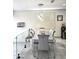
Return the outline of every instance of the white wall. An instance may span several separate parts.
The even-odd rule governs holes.
[[[24,25],[27,25],[23,28],[17,28],[16,30],[16,34],[18,34],[28,30],[30,28],[32,28],[36,30],[36,31],[41,27],[45,27],[47,29],[52,29],[56,31],[55,36],[60,36],[60,32],[61,24],[64,22],[66,22],[66,14],[65,16],[66,12],[65,10],[51,10],[49,11],[15,11],[14,14],[14,19],[16,23],[16,27],[17,26],[17,22],[22,22],[20,21],[27,23]],[[57,21],[57,15],[63,15],[63,21]],[[45,16],[41,17],[45,20],[41,21],[38,19],[40,18],[38,18],[39,14],[43,14]],[[24,36],[23,38],[20,40],[23,40]],[[26,32],[26,34],[27,34],[27,33]],[[26,35],[25,34],[25,36],[26,36]]]
[[[55,32],[56,30],[55,36],[60,37],[61,33],[61,27],[62,23],[65,23],[66,25],[66,10],[56,10],[55,13],[56,11],[55,22]],[[57,21],[57,15],[63,15],[63,21]]]

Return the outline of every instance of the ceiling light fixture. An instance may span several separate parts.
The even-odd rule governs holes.
[[[56,0],[51,0],[51,4],[52,3]]]
[[[42,6],[45,5],[41,3],[39,4],[38,5],[38,6]]]

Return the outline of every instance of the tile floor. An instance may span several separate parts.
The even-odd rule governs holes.
[[[54,38],[56,39],[55,50],[53,53],[53,50],[51,46],[50,47],[50,52],[49,53],[47,52],[39,52],[39,58],[38,59],[49,59],[53,59],[55,58],[53,58],[54,54],[55,51],[55,54],[56,58],[55,59],[62,59],[66,59],[66,40],[59,38]],[[24,48],[25,43],[20,42],[20,43],[17,44],[18,45],[17,48],[17,53],[20,53],[21,58],[19,59],[37,59],[36,57],[33,56],[32,46],[31,48],[29,43],[27,44],[27,48]],[[14,54],[13,55],[14,59],[16,59],[16,48],[16,43],[13,44],[14,49],[13,50]],[[38,55],[37,53],[36,55]]]

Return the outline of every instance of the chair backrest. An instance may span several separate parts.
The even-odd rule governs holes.
[[[39,42],[38,46],[38,50],[48,50],[49,48],[48,47],[48,43],[49,35],[38,35]]]

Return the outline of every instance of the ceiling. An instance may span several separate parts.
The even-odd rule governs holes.
[[[51,4],[51,0],[14,0],[13,7],[14,10],[46,10],[59,9],[65,9],[66,7],[66,0],[56,0],[52,3]],[[45,4],[42,6],[38,6],[38,4]]]

